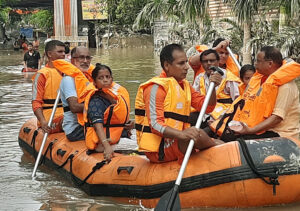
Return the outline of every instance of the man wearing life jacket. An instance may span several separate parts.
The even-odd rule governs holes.
[[[219,63],[219,67],[231,72],[238,77],[239,77],[239,69],[234,62],[234,60],[229,56],[229,52],[225,49],[229,46],[229,41],[222,38],[219,38],[214,41],[212,48],[218,52],[220,59]],[[202,65],[201,66],[200,56],[202,52],[208,49],[209,49],[209,47],[205,45],[197,45],[195,48],[200,54],[195,55],[191,57],[190,56],[189,63],[191,67],[194,71],[194,80],[200,73],[205,72],[205,71]]]
[[[65,74],[60,84],[61,98],[64,109],[64,115],[62,127],[68,139],[72,141],[84,140],[84,130],[83,126],[79,124],[78,119],[78,115],[83,113],[84,104],[78,102],[78,94],[79,90],[83,90],[91,80],[91,74],[92,68],[90,68],[90,65],[92,58],[90,54],[89,49],[83,46],[79,46],[72,49],[71,54],[71,64],[67,62],[63,61],[55,61],[54,64],[56,68]],[[75,72],[80,70],[82,72]]]
[[[217,103],[215,108],[206,119],[210,121],[218,119],[231,105],[236,98],[240,96],[238,87],[241,82],[239,78],[229,71],[224,70],[226,69],[218,68],[224,73],[221,84],[217,88],[216,86]],[[204,68],[205,72],[201,73],[196,77],[194,81],[193,88],[201,94],[205,96],[207,91],[210,83],[209,78],[212,71],[210,68],[214,66],[219,67],[220,57],[216,50],[209,49],[202,52],[200,56],[201,66]],[[198,116],[199,112],[195,112],[193,116]],[[191,125],[195,125],[197,118],[195,118],[195,122]]]
[[[274,47],[270,46],[265,46],[258,52],[255,64],[257,72],[251,79],[243,95],[236,100],[228,112],[222,118],[211,125],[211,128],[225,141],[229,141],[234,140],[239,137],[246,139],[250,139],[276,137],[288,137],[299,138],[299,116],[300,112],[299,97],[299,91],[294,80],[300,75],[300,64],[293,61],[289,62],[283,61],[280,51]]]
[[[63,116],[63,111],[61,102],[58,104],[53,121],[52,127],[48,127],[48,122],[50,118],[52,111],[53,106],[56,98],[62,76],[60,72],[55,69],[52,62],[57,59],[64,59],[65,55],[65,48],[64,44],[60,41],[56,40],[52,40],[46,44],[45,49],[45,54],[48,58],[48,62],[45,67],[39,70],[33,78],[32,104],[32,108],[34,113],[38,120],[38,127],[41,127],[43,131],[48,133],[61,132],[61,124]]]
[[[140,151],[144,151],[148,159],[152,162],[165,162],[177,160],[181,162],[183,158],[190,140],[191,139],[195,140],[195,148],[200,149],[208,148],[215,145],[215,142],[211,140],[203,130],[190,127],[188,120],[191,107],[200,110],[203,104],[205,96],[195,91],[186,79],[185,79],[189,68],[186,55],[182,46],[177,44],[171,44],[164,47],[160,54],[160,60],[163,71],[159,77],[155,77],[140,85],[137,94],[135,104],[135,116],[137,135],[137,140]],[[210,112],[214,109],[216,102],[216,92],[214,90],[210,99],[206,112]],[[217,87],[223,78],[217,73],[212,73],[209,80],[215,82]]]

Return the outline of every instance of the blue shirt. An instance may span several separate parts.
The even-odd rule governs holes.
[[[111,102],[105,98],[102,97],[97,94],[97,91],[91,98],[88,107],[88,113],[87,111],[88,118],[91,123],[102,123],[103,125],[104,119],[104,113],[107,108],[111,105]]]
[[[74,78],[73,78],[69,76],[64,76],[61,81],[60,88],[62,104],[63,104],[63,107],[69,107],[69,105],[67,101],[68,98],[73,97],[77,97],[77,95]],[[75,128],[79,126],[80,124],[78,123],[77,114],[70,112],[72,111],[66,111],[68,112],[64,112],[63,124],[62,125],[64,131],[66,135],[71,134],[75,129]]]

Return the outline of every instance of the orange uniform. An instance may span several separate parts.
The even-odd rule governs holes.
[[[150,84],[144,89],[143,94],[143,101],[145,104],[145,108],[146,116],[150,125],[152,133],[157,135],[163,138],[163,131],[167,126],[165,114],[165,99],[168,94],[164,88],[160,86],[153,88],[155,84]],[[159,150],[155,147],[151,147],[147,150],[148,149],[144,149],[147,157],[153,162],[158,162],[162,161],[165,162],[175,160],[181,162],[184,156],[182,152],[178,148],[178,140],[165,139],[164,148],[164,157],[161,161]],[[205,97],[199,93],[194,90],[190,84],[188,84],[190,91],[191,96],[186,96],[190,98],[190,107],[187,106],[188,110],[191,106],[199,110],[200,110],[203,104]],[[215,106],[208,106],[206,112],[212,112]],[[163,71],[159,78],[166,78],[166,73]],[[183,89],[183,81],[178,83]],[[146,140],[142,143],[149,142],[151,142],[151,140]],[[148,146],[152,143],[147,144],[147,143],[143,146]],[[138,140],[139,144],[142,142]],[[139,139],[141,137],[136,137]],[[152,148],[152,150],[149,149]]]

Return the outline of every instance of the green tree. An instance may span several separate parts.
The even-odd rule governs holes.
[[[234,13],[236,16],[238,20],[243,27],[244,34],[243,35],[243,64],[251,64],[252,61],[251,56],[251,46],[249,46],[249,42],[251,38],[251,29],[252,23],[254,20],[255,15],[259,14],[258,13],[259,6],[262,5],[262,1],[258,0],[224,0],[225,2],[230,4]]]
[[[143,8],[138,15],[135,22],[135,27],[144,27],[146,22],[153,22],[154,20],[162,17],[167,20],[174,21],[181,23],[189,22],[190,23],[194,23],[201,18],[204,18],[207,13],[208,0],[149,0],[147,4]]]
[[[0,38],[4,39],[8,39],[6,33],[5,27],[9,22],[9,13],[11,10],[12,9],[8,6],[11,4],[19,0],[0,0]]]
[[[36,13],[32,14],[29,18],[29,23],[34,25],[37,28],[41,29],[47,33],[50,33],[50,35],[53,31],[53,11],[45,10],[41,10]]]
[[[149,0],[121,0],[117,6],[115,13],[116,15],[116,20],[115,22],[120,25],[132,25],[134,22],[137,16],[140,11],[145,5],[148,1]]]

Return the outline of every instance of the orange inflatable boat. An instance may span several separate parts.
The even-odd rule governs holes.
[[[182,208],[195,207],[245,207],[260,206],[295,202],[300,200],[300,153],[298,141],[284,138],[267,139],[229,142],[191,155],[180,186],[180,199]],[[88,153],[84,141],[69,142],[63,133],[49,135],[43,151],[42,161],[47,165],[56,169],[88,194],[94,196],[105,196],[116,197],[129,203],[140,203],[144,206],[151,208],[155,206],[162,195],[173,188],[176,179],[180,168],[179,162],[173,162],[158,164],[150,163],[145,156],[134,153],[128,154],[115,153],[115,157],[107,165],[103,160],[103,153]],[[36,119],[29,119],[22,127],[19,134],[19,145],[35,157],[43,140],[43,133],[36,128]]]

